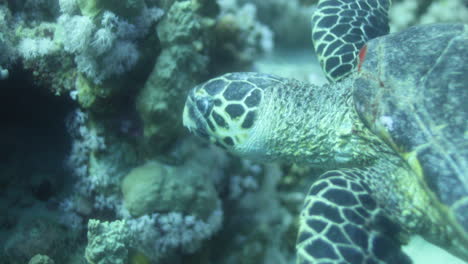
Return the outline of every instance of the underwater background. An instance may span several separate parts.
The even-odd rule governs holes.
[[[321,174],[320,170],[292,164],[263,164],[238,158],[190,135],[182,125],[182,112],[188,91],[197,84],[223,73],[238,71],[255,71],[275,74],[323,85],[326,81],[314,55],[310,37],[310,18],[317,1],[311,0],[69,0],[0,0],[0,264],[33,263],[160,264],[263,264],[295,264],[295,245],[300,210],[310,184]],[[395,0],[390,11],[391,31],[396,32],[413,25],[438,22],[468,22],[468,2],[463,0]],[[405,249],[415,263],[465,263],[416,236]]]

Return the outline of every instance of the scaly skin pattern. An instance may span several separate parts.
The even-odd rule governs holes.
[[[388,18],[387,14],[391,1],[387,0],[371,0],[367,1],[343,0],[320,0],[317,6],[317,10],[312,17],[312,34],[313,44],[320,64],[328,80],[333,81],[338,81],[343,79],[356,70],[357,64],[357,58],[359,50],[371,39],[388,34],[389,31]]]
[[[312,185],[301,213],[297,249],[297,262],[301,264],[324,263],[410,263],[409,258],[400,249],[408,234],[419,234],[463,259],[468,261],[467,234],[463,228],[467,225],[466,160],[465,150],[456,150],[466,145],[466,103],[457,103],[446,116],[437,113],[437,109],[448,110],[444,103],[444,89],[451,93],[465,95],[460,85],[466,85],[463,76],[467,76],[466,63],[455,63],[453,58],[466,53],[466,35],[454,41],[441,36],[431,50],[443,52],[436,56],[424,51],[428,34],[436,30],[437,26],[380,37],[388,32],[387,12],[391,0],[321,0],[312,19],[312,36],[319,60],[329,80],[336,83],[319,87],[271,75],[255,73],[231,73],[215,78],[195,87],[189,94],[183,114],[184,124],[190,131],[242,157],[265,161],[279,160],[302,163],[331,170],[324,174]],[[423,113],[426,118],[413,114],[429,105],[441,107]],[[451,135],[457,144],[450,143],[442,152],[439,144]],[[389,44],[394,36],[401,39],[388,47],[389,53],[385,52],[385,45],[373,45],[379,43]],[[427,138],[436,134],[430,141],[418,142],[421,133]],[[417,101],[408,103],[403,94]],[[458,34],[448,27],[447,32]],[[458,169],[461,173],[450,174]],[[450,188],[458,190],[451,193]]]
[[[252,73],[231,73],[211,80],[200,85],[191,92],[184,114],[185,125],[194,131],[204,131],[203,134],[208,134],[212,141],[240,155],[259,160],[283,160],[328,168],[362,166],[371,162],[383,149],[379,139],[362,124],[352,107],[351,85],[349,81],[329,86],[321,87],[275,76]],[[249,108],[254,116],[252,127],[242,128],[242,123],[249,114]],[[201,115],[197,117],[189,116],[190,112],[203,112],[205,104],[211,113],[207,116]],[[254,107],[248,107],[249,99],[258,92],[258,98]],[[217,86],[216,94],[206,92],[213,86]],[[236,100],[238,96],[244,100]],[[224,124],[228,124],[228,128],[224,128]],[[234,111],[237,107],[243,109]]]
[[[466,87],[468,80],[468,26],[461,24],[433,24],[409,28],[402,32],[373,40],[367,43],[367,54],[361,66],[359,74],[354,83],[354,99],[358,112],[371,130],[391,146],[411,167],[425,187],[426,192],[432,197],[433,206],[442,212],[443,217],[439,222],[439,226],[445,228],[445,234],[427,232],[425,238],[438,244],[464,259],[468,258],[468,143],[466,137],[468,126],[468,91]],[[450,237],[444,241],[440,237]],[[399,43],[405,43],[400,48]]]
[[[339,204],[340,193],[327,197],[328,191],[315,193],[307,198],[301,219],[298,246],[298,258],[306,261],[300,263],[321,263],[319,259],[332,257],[337,261],[367,259],[383,263],[407,263],[406,256],[400,252],[399,233],[420,232],[436,229],[439,216],[437,211],[432,210],[429,197],[425,193],[416,176],[394,152],[363,125],[353,107],[351,92],[352,79],[331,85],[317,86],[266,74],[250,73],[231,73],[213,79],[194,88],[189,95],[184,111],[184,124],[191,131],[240,156],[265,161],[280,160],[303,163],[330,169],[342,169],[334,172],[335,178],[343,178],[349,186],[356,186],[362,193],[343,187],[341,193],[354,197],[356,201],[365,201],[360,204]],[[324,221],[331,215],[311,208],[323,208],[324,200],[334,213],[347,220],[336,226],[333,220]],[[320,237],[309,223],[318,219],[326,223]],[[330,189],[337,189],[325,174],[310,190],[325,182]],[[363,218],[367,227],[358,225],[347,218],[346,214],[353,214],[358,218]],[[324,243],[329,244],[329,255],[320,255],[315,249]],[[335,242],[338,229],[348,241],[341,246]],[[368,245],[377,244],[363,249],[356,241],[366,240]],[[386,223],[398,223],[397,227],[388,232]],[[435,220],[426,216],[429,214],[436,216]],[[366,202],[376,205],[368,208]],[[248,116],[254,116],[250,122]],[[381,249],[390,246],[389,250]]]
[[[466,137],[468,124],[468,110],[465,105],[468,98],[466,86],[468,79],[468,36],[467,25],[459,24],[438,24],[413,27],[401,32],[385,36],[388,32],[388,24],[387,11],[392,1],[386,0],[355,1],[351,0],[320,0],[312,19],[312,37],[319,61],[329,81],[339,81],[358,71],[353,84],[353,94],[358,113],[372,131],[392,147],[407,163],[418,177],[423,190],[413,196],[430,196],[431,208],[439,213],[426,214],[431,218],[432,227],[421,233],[425,238],[468,261],[468,150]],[[406,188],[402,181],[398,189]]]

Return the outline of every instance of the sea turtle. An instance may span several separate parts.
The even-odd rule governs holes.
[[[265,161],[281,160],[303,163],[328,170],[313,183],[305,200],[301,214],[296,248],[298,263],[411,263],[401,249],[409,234],[418,234],[468,262],[468,26],[461,24],[437,24],[416,26],[395,34],[388,34],[388,10],[391,0],[321,0],[312,18],[312,37],[318,58],[330,84],[319,86],[267,74],[255,73],[230,73],[210,80],[193,88],[188,96],[183,115],[184,125],[191,131],[240,156]]]

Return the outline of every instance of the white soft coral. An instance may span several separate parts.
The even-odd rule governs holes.
[[[110,29],[106,28],[99,28],[94,35],[91,45],[96,51],[97,54],[100,55],[104,53],[109,50],[112,46],[116,38],[115,34],[112,33]]]
[[[22,58],[27,60],[32,59],[39,57],[44,56],[58,50],[58,48],[52,40],[47,38],[25,38],[20,41],[18,47],[18,51]]]
[[[58,18],[59,29],[57,32],[57,42],[63,43],[64,50],[75,55],[75,61],[78,71],[98,85],[110,77],[123,74],[131,70],[136,64],[140,56],[137,44],[139,39],[147,35],[152,24],[156,22],[163,14],[163,10],[156,8],[145,8],[140,15],[134,19],[133,23],[124,19],[109,11],[104,11],[101,18],[100,23],[95,24],[91,18],[87,16],[63,14]],[[66,0],[61,0],[61,5],[65,11],[74,9],[65,5]]]
[[[95,27],[94,23],[92,21],[89,17],[76,15],[72,17],[66,14],[60,16],[58,20],[59,24],[63,30],[63,35],[62,40],[64,47],[65,51],[72,53],[79,53],[84,51],[88,46],[91,41]]]

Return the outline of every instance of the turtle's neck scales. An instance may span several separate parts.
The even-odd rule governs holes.
[[[342,82],[320,86],[289,80],[265,90],[264,100],[259,111],[259,127],[264,128],[259,131],[264,136],[267,151],[266,156],[268,160],[284,160],[315,165],[322,168],[337,168],[361,166],[373,162],[380,152],[390,150],[362,124],[354,108],[352,94],[352,79],[348,78]]]

